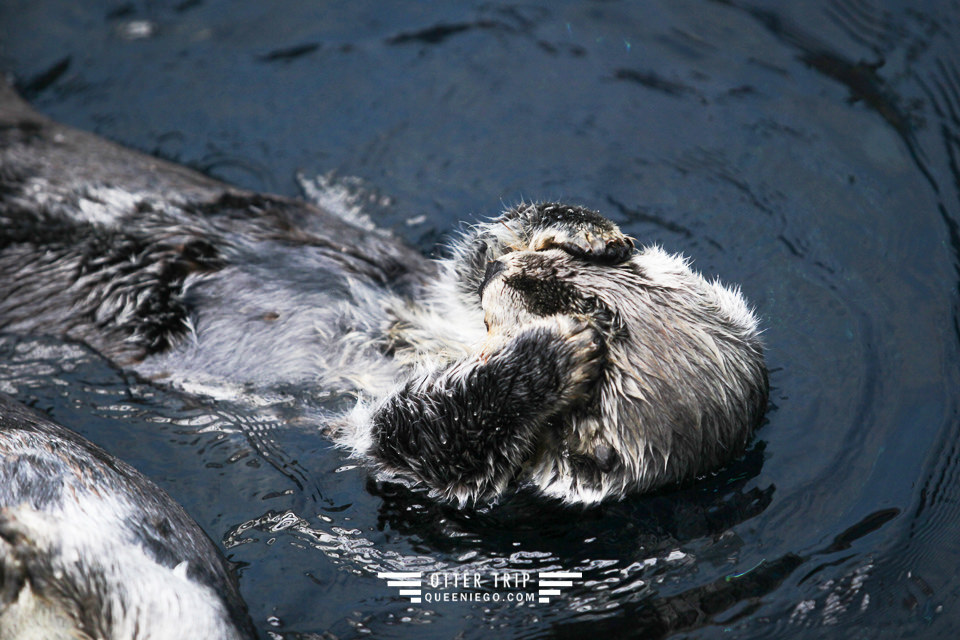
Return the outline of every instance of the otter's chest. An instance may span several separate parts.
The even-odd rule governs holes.
[[[385,280],[361,271],[319,249],[298,246],[296,253],[279,244],[261,243],[252,248],[238,251],[226,268],[186,282],[182,298],[189,310],[187,332],[171,349],[148,357],[136,367],[139,373],[152,378],[162,378],[181,386],[210,383],[262,388],[291,384],[308,384],[313,388],[380,394],[392,386],[403,369],[390,354],[389,336],[394,319],[391,310],[408,303],[406,294]]]

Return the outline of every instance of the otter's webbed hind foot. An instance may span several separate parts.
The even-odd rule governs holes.
[[[629,260],[634,251],[634,241],[621,232],[616,224],[597,213],[582,207],[556,203],[542,203],[519,206],[509,210],[495,220],[478,226],[459,248],[455,257],[456,271],[461,291],[467,295],[475,294],[479,288],[487,265],[508,253],[515,251],[541,251],[558,248],[573,256],[593,263],[615,265]]]
[[[514,209],[503,216],[513,216],[524,228],[528,236],[526,250],[540,251],[554,248],[558,248],[576,257],[602,264],[619,264],[629,259],[634,249],[633,241],[619,230],[616,224],[596,212],[577,206],[553,203],[546,203]]]
[[[541,431],[555,415],[588,398],[600,374],[605,348],[599,333],[583,320],[568,316],[554,316],[526,325],[511,337],[499,338],[480,354],[408,382],[385,401],[372,417],[372,445],[367,452],[385,472],[422,482],[442,497],[463,504],[472,500],[492,498],[503,491],[535,449]]]

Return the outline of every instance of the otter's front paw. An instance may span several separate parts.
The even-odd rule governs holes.
[[[523,327],[512,341],[519,352],[529,351],[531,347],[537,350],[540,358],[548,358],[553,366],[536,366],[537,373],[555,379],[559,403],[567,405],[587,399],[600,378],[606,353],[606,349],[600,332],[591,324],[583,318],[571,316],[553,316],[538,320]],[[553,376],[547,375],[552,368]],[[538,358],[531,358],[532,363]]]
[[[578,258],[605,264],[619,264],[629,259],[633,252],[634,246],[632,239],[622,233],[614,223],[595,212],[579,207],[557,204],[544,204],[532,207],[528,214],[529,234],[528,250],[538,251],[555,248],[560,249]]]

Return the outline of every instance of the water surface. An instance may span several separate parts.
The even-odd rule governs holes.
[[[351,204],[429,254],[462,222],[491,215],[522,199],[568,199],[600,210],[640,241],[690,255],[699,271],[740,284],[764,321],[772,388],[770,416],[747,454],[724,470],[689,486],[585,510],[568,510],[521,493],[490,509],[457,511],[400,486],[379,483],[329,445],[310,416],[348,404],[349,398],[319,394],[258,408],[184,395],[138,381],[81,347],[30,335],[0,338],[0,386],[132,463],[170,492],[240,566],[241,588],[261,633],[285,637],[530,638],[592,634],[701,637],[942,637],[959,627],[960,549],[955,532],[960,494],[957,313],[960,132],[957,2],[834,1],[745,3],[721,1],[482,3],[264,3],[247,0],[137,1],[107,5],[89,0],[9,0],[0,7],[0,62],[38,109],[61,121],[190,166],[243,187]],[[489,583],[494,572],[580,571],[583,578],[549,602],[409,602],[375,575],[380,570],[487,576],[479,592],[508,594]]]

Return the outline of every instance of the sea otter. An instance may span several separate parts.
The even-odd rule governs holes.
[[[0,638],[6,640],[79,638],[176,640],[193,637],[229,640],[257,637],[229,565],[199,527],[165,492],[132,468],[76,434],[0,394]]]
[[[513,484],[529,486],[568,503],[592,503],[693,478],[740,454],[766,410],[768,383],[757,319],[738,291],[695,274],[684,259],[654,246],[640,249],[609,220],[586,208],[556,203],[521,204],[463,234],[445,259],[430,261],[382,231],[369,230],[302,201],[236,189],[182,167],[149,157],[45,119],[5,88],[0,91],[0,330],[55,334],[82,341],[143,376],[194,391],[220,385],[265,389],[290,383],[356,392],[358,407],[329,426],[336,441],[386,475],[427,486],[436,496],[459,503],[493,500]]]

